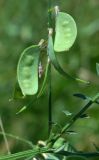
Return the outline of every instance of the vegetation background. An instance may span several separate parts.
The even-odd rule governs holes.
[[[46,140],[48,136],[48,94],[47,87],[43,96],[32,104],[27,110],[17,116],[16,113],[17,111],[26,104],[26,101],[24,102],[20,100],[16,101],[8,101],[12,97],[15,81],[16,83],[16,73],[17,63],[21,52],[27,47],[32,44],[37,44],[42,38],[47,39],[47,32],[48,34],[47,25],[47,0],[38,1],[36,0],[0,0],[0,114],[4,126],[5,132],[13,134],[31,141],[35,143],[39,140]],[[52,92],[53,96],[53,121],[58,123],[61,125],[65,124],[66,120],[63,110],[68,110],[74,113],[80,109],[86,102],[83,101],[72,96],[75,93],[82,93],[88,96],[94,96],[99,90],[99,78],[96,74],[96,62],[99,62],[99,0],[61,0],[54,0],[52,5],[59,5],[61,11],[67,12],[73,16],[77,24],[78,30],[78,35],[74,46],[70,50],[69,52],[59,55],[58,56],[61,64],[67,71],[73,75],[90,81],[92,83],[89,85],[76,84],[74,83],[72,84],[57,73],[53,67],[52,78],[52,84],[53,88]],[[75,124],[74,129],[78,134],[70,135],[67,137],[73,145],[74,145],[80,150],[90,151],[94,150],[93,142],[99,146],[99,105],[93,105],[88,111],[90,118],[84,120],[80,120]],[[12,153],[24,150],[30,147],[26,144],[11,138],[8,138],[9,146]],[[0,154],[7,153],[3,137],[0,134]]]

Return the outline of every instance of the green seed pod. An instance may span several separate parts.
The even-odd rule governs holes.
[[[69,49],[73,44],[76,38],[77,34],[77,29],[76,24],[74,20],[69,14],[61,12],[58,12],[57,16],[56,17],[56,32],[54,45],[54,49],[56,52],[60,52],[69,50]]]
[[[31,46],[25,49],[21,55],[18,63],[17,70],[17,77],[19,85],[24,96],[27,95],[33,95],[37,93],[38,89],[38,68],[39,58],[40,50],[38,45],[34,45],[36,46]]]

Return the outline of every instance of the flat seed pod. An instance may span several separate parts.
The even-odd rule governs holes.
[[[31,46],[25,49],[21,55],[18,63],[17,70],[17,77],[19,85],[24,96],[27,95],[33,95],[37,93],[38,89],[38,68],[39,58],[40,50],[38,45],[33,45],[35,46]]]
[[[76,38],[77,34],[77,29],[76,24],[74,20],[69,14],[61,12],[59,12],[56,17],[56,32],[54,45],[54,49],[56,52],[60,52],[69,50],[70,48],[73,44]]]

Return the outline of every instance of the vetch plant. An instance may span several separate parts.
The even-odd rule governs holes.
[[[71,82],[73,81],[76,83],[80,82],[81,83],[88,84],[90,83],[86,81],[78,78],[76,78],[67,73],[60,65],[57,58],[57,54],[62,53],[67,51],[71,48],[75,41],[77,34],[77,28],[76,24],[74,20],[69,14],[62,12],[59,11],[59,7],[57,6],[56,5],[54,9],[52,6],[52,1],[48,0],[49,7],[48,8],[48,40],[44,40],[42,39],[37,45],[33,45],[25,49],[22,53],[19,59],[17,69],[17,80],[14,93],[14,97],[12,98],[20,98],[24,99],[28,96],[32,96],[35,95],[36,99],[36,100],[42,95],[46,85],[48,79],[48,83],[49,98],[48,102],[49,106],[48,110],[49,112],[49,135],[48,139],[43,142],[42,141],[37,143],[37,145],[32,145],[29,143],[31,146],[31,149],[26,151],[16,153],[3,156],[0,156],[0,160],[16,160],[22,158],[27,158],[26,160],[32,159],[35,160],[69,160],[69,157],[73,158],[73,160],[77,159],[82,160],[95,157],[99,157],[99,149],[95,144],[96,152],[89,152],[77,151],[80,149],[76,149],[73,145],[72,147],[69,142],[66,138],[66,134],[70,134],[75,132],[70,130],[71,126],[80,118],[85,118],[89,116],[86,114],[86,110],[94,103],[98,104],[99,106],[99,93],[98,93],[94,96],[92,98],[87,96],[80,93],[75,93],[74,96],[88,101],[86,103],[77,113],[73,114],[67,111],[64,111],[65,115],[70,117],[65,124],[58,133],[54,132],[52,122],[52,96],[51,73],[52,67],[51,69],[52,64],[56,70],[62,75],[66,78],[68,78]],[[42,70],[41,57],[42,51],[44,52],[47,60],[45,71],[42,84],[41,88],[39,85],[39,81],[41,77],[42,79]],[[21,112],[27,108],[27,106],[34,102],[29,102],[27,105],[22,108],[21,109],[17,114]],[[99,64],[97,63],[96,65],[97,75],[99,75]],[[54,12],[54,14],[55,26],[53,26],[52,12]],[[14,137],[12,135],[6,134],[6,136]]]

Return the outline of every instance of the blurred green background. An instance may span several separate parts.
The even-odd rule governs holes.
[[[43,96],[32,104],[27,110],[17,116],[16,113],[26,102],[20,100],[16,101],[8,101],[12,97],[14,85],[16,81],[16,73],[17,63],[20,55],[24,48],[32,44],[37,44],[42,38],[47,39],[47,6],[47,0],[38,1],[36,0],[0,0],[0,114],[5,131],[5,132],[13,134],[31,141],[36,144],[38,140],[46,140],[48,136],[48,92],[47,87]],[[92,83],[89,85],[85,85],[72,83],[61,76],[53,68],[52,75],[52,80],[53,110],[53,121],[59,123],[62,127],[66,122],[66,118],[62,110],[68,110],[74,113],[76,112],[86,103],[81,100],[74,97],[73,96],[74,93],[82,93],[88,96],[94,96],[99,90],[99,78],[96,74],[96,62],[99,62],[99,0],[63,0],[61,1],[57,0],[53,0],[53,6],[58,4],[61,11],[65,11],[73,16],[77,24],[78,30],[78,35],[74,46],[68,52],[63,54],[59,54],[58,57],[63,68],[73,75],[90,81]],[[83,150],[90,151],[95,150],[93,143],[97,144],[99,147],[99,105],[93,105],[88,111],[90,118],[84,120],[80,120],[75,124],[73,128],[78,134],[68,136],[67,138],[70,140],[71,144],[75,145],[79,150]],[[24,150],[30,147],[26,144],[11,138],[8,138],[9,145],[11,152],[15,152]],[[0,139],[0,154],[7,153],[3,137],[1,134]]]

